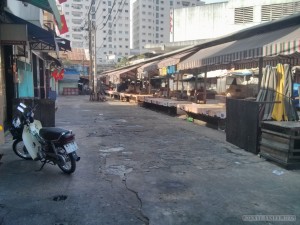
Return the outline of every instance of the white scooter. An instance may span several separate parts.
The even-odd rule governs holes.
[[[68,174],[70,174],[74,172],[76,168],[76,162],[80,160],[76,152],[78,147],[75,141],[75,135],[71,131],[60,128],[53,127],[43,128],[40,121],[34,119],[34,113],[35,108],[27,110],[29,109],[25,104],[21,103],[17,108],[22,114],[22,117],[17,117],[13,120],[11,129],[10,130],[14,138],[13,149],[16,154],[20,157],[26,159],[40,160],[43,164],[40,169],[41,170],[47,162],[48,163],[55,165],[57,164],[62,171]]]

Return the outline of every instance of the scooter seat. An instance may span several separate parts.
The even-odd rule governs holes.
[[[53,127],[43,127],[45,128],[41,128],[39,132],[39,135],[43,138],[47,140],[57,140],[63,133],[65,134],[70,133],[70,131],[65,129]]]

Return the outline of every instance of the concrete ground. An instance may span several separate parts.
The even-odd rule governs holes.
[[[100,102],[88,102],[89,96],[72,96],[68,97],[59,97],[56,115],[56,126],[73,130],[76,135],[76,140],[80,149],[78,153],[81,159],[74,174],[64,175],[57,166],[47,165],[39,173],[40,162],[26,161],[19,158],[12,152],[10,136],[6,136],[6,144],[1,146],[0,153],[4,154],[0,162],[0,225],[144,225],[171,225],[226,224],[230,225],[243,224],[300,224],[300,174],[298,170],[287,170],[225,142],[225,133],[192,123],[182,119],[151,111],[135,105],[116,101]],[[271,221],[274,217],[252,219],[269,221],[245,221],[245,215],[293,215],[284,219],[297,220],[292,222]]]

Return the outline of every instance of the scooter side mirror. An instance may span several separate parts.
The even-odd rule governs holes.
[[[22,107],[18,106],[17,108],[20,112],[24,113],[24,109]]]

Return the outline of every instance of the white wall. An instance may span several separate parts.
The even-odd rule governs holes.
[[[182,41],[202,39],[210,38],[216,36],[222,35],[228,28],[223,25],[229,23],[226,7],[227,3],[218,3],[214,4],[210,4],[202,6],[179,9],[174,9],[174,19],[173,17],[174,25],[174,42]]]
[[[171,33],[170,42],[173,42],[174,37],[174,42],[192,40],[205,39],[214,38],[229,34],[261,23],[261,11],[262,5],[267,5],[285,3],[296,2],[300,2],[296,0],[229,0],[228,2],[216,3],[211,4],[207,4],[203,6],[192,7],[174,10],[174,34]],[[253,22],[241,24],[234,24],[234,16],[235,8],[248,7],[253,6]]]
[[[10,0],[8,1],[7,2],[7,6],[12,13],[13,14],[36,25],[41,27],[42,21],[43,21],[42,10],[30,4],[29,3],[26,7],[21,1],[14,0]]]

